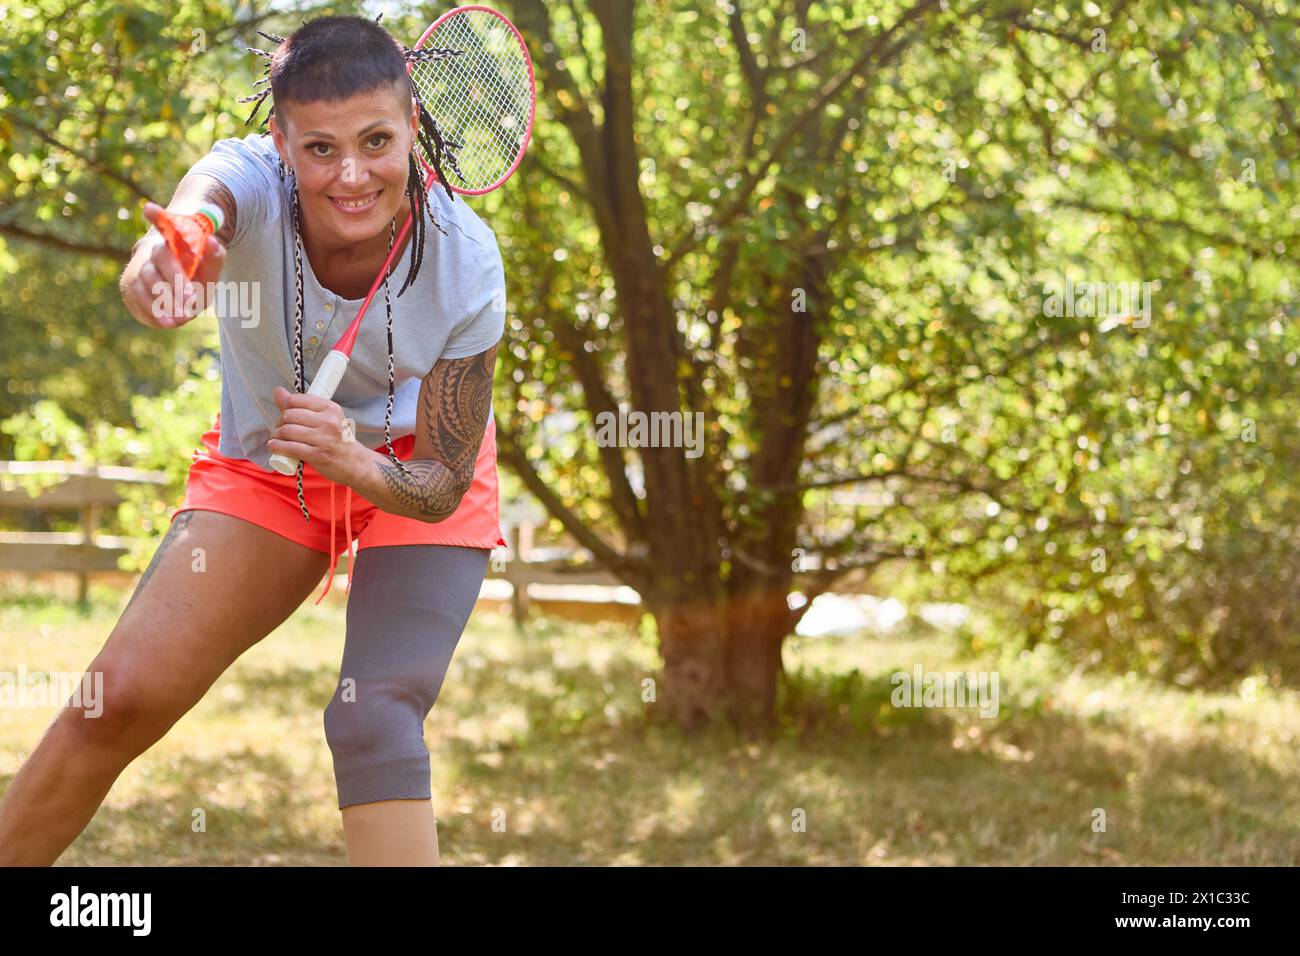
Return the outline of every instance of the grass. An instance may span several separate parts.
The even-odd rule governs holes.
[[[782,725],[769,743],[749,743],[719,730],[688,738],[646,717],[641,682],[661,664],[652,645],[627,626],[538,619],[519,637],[507,616],[480,609],[463,637],[427,729],[443,865],[911,865],[944,864],[1185,865],[1300,864],[1300,694],[1247,683],[1236,695],[1167,689],[1136,679],[1065,671],[1047,652],[1011,657],[972,654],[952,635],[928,632],[799,641],[787,646]],[[90,825],[60,860],[60,865],[344,865],[346,859],[322,712],[332,693],[343,644],[342,607],[307,605],[235,664],[194,709],[123,773]],[[0,599],[0,670],[82,670],[109,633],[128,594],[101,588],[86,618],[62,598],[30,595]],[[960,708],[901,709],[890,706],[890,675],[921,663],[926,670],[997,670],[1002,698],[995,719]],[[55,713],[55,708],[0,707],[0,793]],[[1106,832],[1092,830],[1098,809],[1106,812]],[[207,826],[195,833],[196,810]]]

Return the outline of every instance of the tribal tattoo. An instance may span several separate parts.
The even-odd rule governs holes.
[[[388,461],[381,462],[379,467],[392,498],[404,509],[435,521],[443,520],[455,511],[473,479],[476,461],[486,427],[492,394],[492,383],[498,344],[482,353],[464,358],[438,361],[422,383],[413,458],[400,467]]]
[[[142,575],[132,596],[123,610],[123,614],[128,610],[142,592],[155,571],[160,564],[165,553],[174,542],[188,527],[192,519],[194,512],[188,509],[175,516],[158,548],[154,554],[150,563]]]

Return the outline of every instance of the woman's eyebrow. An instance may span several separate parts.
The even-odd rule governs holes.
[[[360,138],[376,128],[391,123],[387,120],[379,120],[369,125],[357,134]],[[332,134],[321,131],[310,130],[302,134],[305,137],[315,137],[327,139],[332,139],[336,138]]]

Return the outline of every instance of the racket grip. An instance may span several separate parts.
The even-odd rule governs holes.
[[[339,350],[332,350],[323,361],[314,380],[308,390],[307,394],[331,399],[348,366],[351,357]],[[281,453],[274,453],[270,459],[271,468],[286,476],[295,475],[298,465],[298,460]]]

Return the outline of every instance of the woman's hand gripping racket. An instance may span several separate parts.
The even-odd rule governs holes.
[[[450,10],[429,26],[412,49],[450,51],[447,56],[411,62],[409,70],[425,108],[435,117],[446,140],[457,145],[458,154],[447,153],[452,170],[463,184],[446,183],[453,191],[466,195],[481,195],[501,186],[516,170],[531,138],[536,96],[532,63],[525,44],[517,29],[502,14],[482,5],[470,5]],[[400,251],[413,224],[409,215],[354,320],[322,363],[307,393],[330,399],[346,371],[362,318]],[[270,466],[283,475],[294,475],[299,461],[285,454],[272,454]],[[432,159],[417,145],[416,155],[427,172],[424,188],[428,192],[438,178]]]

